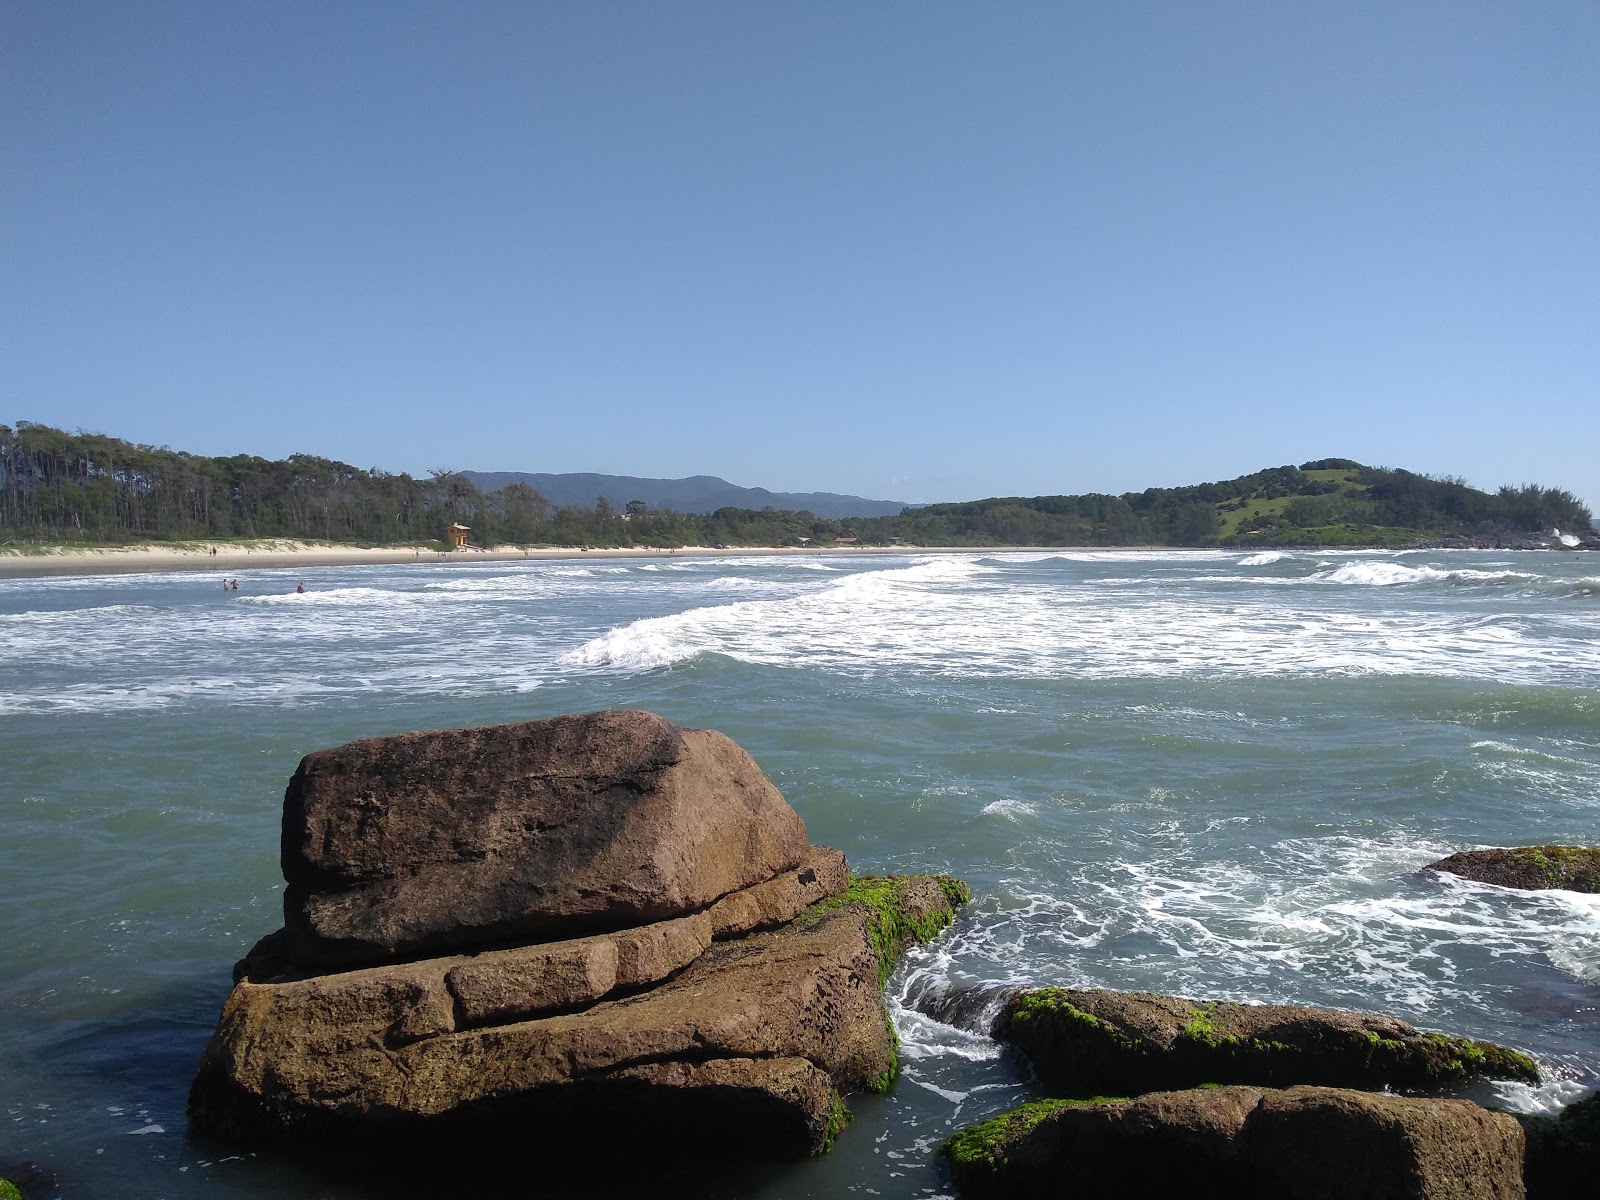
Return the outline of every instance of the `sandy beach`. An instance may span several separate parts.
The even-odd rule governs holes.
[[[672,551],[640,547],[594,549],[503,546],[442,552],[430,547],[363,547],[325,543],[274,540],[245,544],[173,544],[62,550],[28,555],[0,549],[0,577],[103,574],[197,570],[232,571],[426,562],[453,565],[498,562],[606,558],[722,557],[799,555],[855,556],[892,554],[1128,551],[1159,547],[926,547],[834,546],[812,547],[683,547]]]

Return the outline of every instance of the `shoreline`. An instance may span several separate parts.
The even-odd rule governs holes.
[[[508,546],[442,552],[431,547],[362,547],[322,543],[276,541],[247,546],[217,544],[214,556],[205,544],[76,549],[34,554],[0,553],[0,578],[193,571],[231,571],[419,563],[458,566],[478,563],[553,560],[769,557],[793,555],[863,556],[867,555],[1162,551],[1186,549],[1179,547],[945,546],[693,547],[681,547],[674,551],[640,548],[527,548]]]
[[[544,547],[501,546],[451,551],[412,546],[367,547],[288,540],[266,540],[251,544],[217,544],[215,548],[203,543],[53,550],[35,555],[0,550],[0,578],[206,571],[286,570],[333,566],[394,565],[409,563],[460,566],[475,564],[548,560],[771,557],[776,556],[865,556],[951,554],[1091,554],[1189,552],[1212,550],[1246,554],[1264,551],[1359,550],[1381,553],[1429,547],[1260,547],[1105,546],[884,546],[728,547],[692,546],[675,549]]]

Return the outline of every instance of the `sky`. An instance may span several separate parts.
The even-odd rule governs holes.
[[[1481,487],[1528,481],[1567,487],[1600,510],[1600,0],[1051,0],[1039,3],[862,2],[306,3],[10,0],[0,8],[0,422],[27,420],[208,454],[307,452],[394,471],[460,469],[719,476],[772,490],[829,490],[911,502],[1178,486],[1331,455],[1465,478]]]

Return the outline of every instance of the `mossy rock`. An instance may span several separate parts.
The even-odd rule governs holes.
[[[816,920],[846,905],[856,905],[867,915],[869,936],[879,963],[878,984],[882,988],[907,948],[933,940],[954,918],[956,908],[970,900],[968,885],[949,876],[852,876],[845,892],[815,905],[802,920]]]
[[[798,919],[797,925],[817,922],[850,907],[865,919],[867,935],[877,962],[877,984],[880,992],[908,947],[931,941],[953,921],[956,908],[971,899],[966,883],[948,876],[852,876],[848,886],[842,894],[817,903]],[[879,1094],[889,1091],[898,1079],[900,1069],[898,1037],[886,1006],[882,1012],[890,1047],[887,1064],[866,1078],[866,1089]]]
[[[1063,1095],[1132,1094],[1218,1083],[1283,1087],[1300,1083],[1347,1088],[1428,1091],[1477,1077],[1538,1081],[1538,1067],[1527,1055],[1498,1045],[1439,1033],[1425,1033],[1390,1017],[1297,1006],[1258,1006],[1224,1002],[1207,1003],[1155,994],[1048,988],[1020,991],[1010,998],[997,1021],[994,1036],[1015,1046],[1031,1060],[1051,1090]]]
[[[22,1200],[22,1194],[18,1188],[7,1180],[0,1178],[0,1200]]]
[[[1226,1086],[1150,1093],[1127,1100],[1037,1101],[960,1131],[943,1144],[956,1188],[966,1200],[1025,1200],[1032,1197],[1181,1197],[1185,1200],[1327,1200],[1331,1197],[1480,1197],[1510,1200],[1522,1197],[1522,1133],[1513,1119],[1462,1100],[1441,1100],[1318,1087],[1279,1089]]]
[[[1446,872],[1479,882],[1523,890],[1565,890],[1583,893],[1600,893],[1600,848],[1562,845],[1462,851],[1430,864],[1422,869]]]
[[[1525,1177],[1528,1200],[1562,1200],[1592,1193],[1600,1176],[1600,1092],[1567,1107],[1557,1118],[1519,1115],[1527,1139]]]

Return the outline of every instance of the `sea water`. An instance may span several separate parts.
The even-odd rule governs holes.
[[[843,848],[857,872],[944,871],[969,881],[975,899],[942,940],[907,956],[888,988],[905,1070],[890,1096],[852,1098],[856,1116],[831,1155],[803,1164],[746,1166],[666,1177],[661,1194],[756,1197],[945,1195],[937,1148],[950,1131],[1030,1096],[1028,1070],[985,1032],[1007,987],[1051,983],[1368,1009],[1530,1050],[1547,1072],[1542,1086],[1479,1085],[1465,1094],[1513,1109],[1549,1112],[1600,1084],[1600,896],[1503,890],[1417,869],[1454,850],[1481,845],[1600,842],[1600,556],[1551,553],[983,553],[947,555],[609,559],[240,572],[237,593],[209,572],[0,580],[0,1164],[30,1159],[54,1173],[66,1197],[363,1197],[404,1194],[358,1170],[190,1140],[182,1113],[187,1085],[227,990],[230,963],[281,919],[278,832],[282,788],[302,753],[364,736],[635,706],[729,734],[750,751],[805,819],[813,842]],[[533,1132],[513,1151],[536,1165],[560,1156]]]

